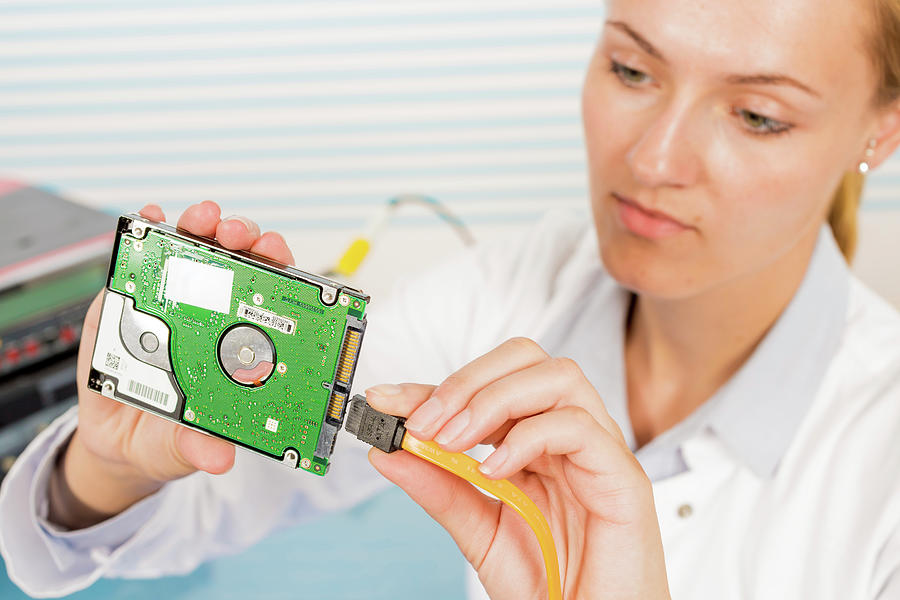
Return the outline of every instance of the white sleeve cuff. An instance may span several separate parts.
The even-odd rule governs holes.
[[[118,515],[86,529],[67,531],[48,521],[47,483],[60,448],[66,444],[77,424],[77,407],[73,407],[58,419],[31,443],[16,462],[0,488],[0,547],[10,579],[30,595],[41,597],[64,595],[87,587],[103,574],[125,542],[132,538],[159,508],[166,488],[144,499]]]

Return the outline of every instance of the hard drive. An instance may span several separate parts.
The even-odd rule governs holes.
[[[230,441],[265,456],[318,475],[325,475],[343,419],[366,324],[365,312],[369,297],[359,290],[247,253],[228,250],[212,241],[130,213],[119,218],[88,385],[93,391],[175,422]]]

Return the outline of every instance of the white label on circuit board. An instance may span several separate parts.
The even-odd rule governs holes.
[[[226,314],[230,312],[234,275],[234,271],[180,257],[171,256],[167,259],[164,270],[166,274],[165,287],[165,298],[172,301]]]
[[[240,302],[237,312],[238,317],[279,331],[289,335],[293,335],[296,329],[296,322],[291,319],[277,315],[269,311],[254,306],[250,306],[243,302]]]
[[[273,419],[268,417],[266,422],[265,429],[266,429],[276,434],[278,427],[278,420]]]

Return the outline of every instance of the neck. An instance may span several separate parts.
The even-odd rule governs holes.
[[[644,295],[636,297],[626,334],[625,355],[630,416],[638,446],[642,445],[682,420],[713,395],[746,361],[792,299],[807,270],[818,234],[817,230],[812,235],[806,236],[784,255],[762,269],[685,299],[661,299]]]

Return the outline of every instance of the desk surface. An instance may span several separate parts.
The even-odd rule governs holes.
[[[464,597],[464,561],[450,536],[398,489],[392,489],[355,508],[275,534],[242,554],[218,559],[202,566],[190,575],[149,580],[101,580],[87,590],[68,596],[74,600],[127,600],[232,599],[248,600],[254,598],[304,600],[335,599],[398,600],[417,598],[432,600],[457,600]],[[0,599],[13,600],[28,598],[5,577],[5,570],[0,579]],[[312,580],[305,572],[317,572],[320,576]],[[321,540],[322,544],[309,544],[305,540]]]

